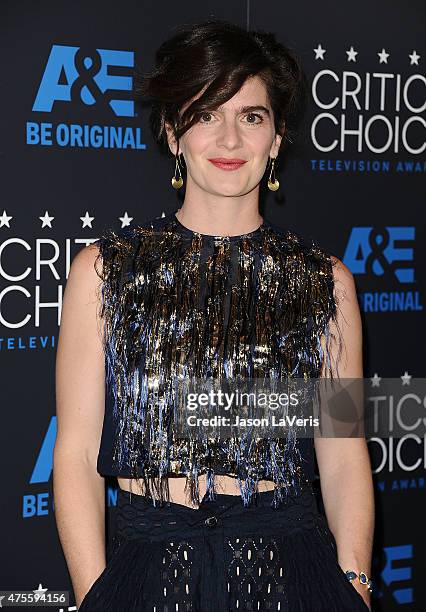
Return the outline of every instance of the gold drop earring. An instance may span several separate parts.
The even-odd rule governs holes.
[[[274,166],[275,162],[275,158],[271,158],[271,168],[269,177],[268,182],[268,187],[271,191],[275,191],[279,189],[280,184],[278,180],[275,176],[275,170]]]
[[[178,189],[182,187],[183,185],[183,181],[182,174],[179,162],[179,157],[177,153],[176,155],[176,160],[175,173],[171,180],[171,181],[173,188]],[[179,178],[177,177],[177,173],[179,173]]]

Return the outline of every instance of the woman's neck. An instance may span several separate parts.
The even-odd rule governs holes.
[[[259,212],[259,187],[246,194],[239,196],[225,196],[206,192],[190,182],[187,186],[184,201],[176,215],[181,223],[192,230],[203,234],[226,235],[238,235],[250,232],[256,229],[262,224],[263,220]]]

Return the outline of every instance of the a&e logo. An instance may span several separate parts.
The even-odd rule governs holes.
[[[99,49],[62,45],[53,45],[38,88],[32,108],[32,112],[55,113],[67,117],[67,108],[71,104],[73,108],[83,107],[92,111],[92,116],[107,122],[112,118],[135,118],[134,102],[131,98],[133,83],[134,51]],[[85,125],[78,123],[60,123],[56,125],[49,123],[27,122],[27,144],[45,146],[109,148],[126,148],[145,149],[146,145],[141,143],[140,128],[131,126]]]
[[[134,68],[134,55],[132,51],[97,49],[86,51],[79,47],[59,45],[53,45],[44,72],[33,106],[33,111],[46,112],[51,112],[55,102],[69,102],[79,100],[89,106],[94,105],[112,109],[116,116],[127,117],[134,117],[134,105],[132,100],[120,99],[118,94],[132,90],[132,75],[113,75],[114,68]]]
[[[418,291],[412,291],[409,285],[415,283],[414,262],[414,253],[415,227],[410,226],[400,227],[372,227],[354,227],[351,232],[345,252],[343,261],[354,275],[367,275],[370,281],[377,281],[382,277],[385,282],[401,284],[401,291],[385,291],[367,292],[358,294],[362,308],[365,312],[423,310]]]

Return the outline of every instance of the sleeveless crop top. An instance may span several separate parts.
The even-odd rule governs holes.
[[[336,321],[336,305],[331,257],[314,242],[308,243],[298,235],[263,220],[262,226],[247,234],[226,237],[202,234],[185,227],[172,213],[117,232],[107,228],[96,242],[99,252],[95,266],[100,279],[100,315],[103,320],[103,343],[105,362],[106,404],[97,468],[100,475],[139,478],[144,482],[146,494],[154,506],[169,501],[168,477],[184,475],[192,503],[199,504],[198,475],[206,474],[207,497],[215,499],[215,474],[226,474],[237,478],[243,504],[247,506],[256,494],[258,481],[263,479],[275,482],[273,505],[278,505],[287,493],[315,479],[313,437],[297,438],[292,429],[286,438],[270,437],[248,444],[239,438],[194,440],[177,435],[173,424],[173,396],[168,386],[176,377],[189,376],[201,379],[268,378],[280,379],[286,377],[318,378],[323,364],[333,378],[330,366],[330,320]],[[154,380],[163,392],[153,400],[151,394]]]

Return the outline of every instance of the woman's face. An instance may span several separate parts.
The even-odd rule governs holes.
[[[272,109],[268,100],[266,88],[260,77],[256,76],[248,79],[234,97],[229,100],[218,109],[203,113],[196,124],[183,135],[179,142],[179,152],[183,154],[187,169],[187,183],[193,182],[201,189],[211,194],[227,196],[239,196],[250,192],[258,185],[264,173],[268,158],[277,156],[282,136],[276,134]],[[225,160],[245,160],[243,164],[226,165],[222,167],[217,163],[221,158]],[[176,144],[168,128],[168,141],[172,153],[176,155]],[[189,101],[181,112],[191,103]]]

